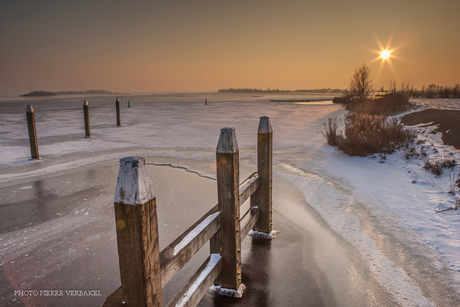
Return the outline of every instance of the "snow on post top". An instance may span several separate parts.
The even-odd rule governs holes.
[[[33,107],[31,105],[27,105],[26,112],[27,113],[34,113]]]
[[[87,100],[84,100],[83,105],[84,106],[88,106],[88,104]]]
[[[226,128],[222,128],[221,131],[216,151],[218,153],[235,153],[239,151],[235,132],[235,128],[231,128],[227,127]]]
[[[258,130],[258,133],[262,133],[264,134],[273,132],[271,124],[269,117],[265,116],[264,116],[260,117],[260,118]]]
[[[146,163],[145,158],[141,157],[129,157],[120,159],[120,164],[114,200],[115,203],[122,203],[130,205],[134,205],[143,204],[147,202],[151,199],[155,198],[155,194],[152,181],[151,181]]]

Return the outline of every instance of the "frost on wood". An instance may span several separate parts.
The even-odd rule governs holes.
[[[224,296],[232,297],[237,298],[241,298],[244,290],[246,289],[246,286],[244,284],[240,284],[240,285],[237,291],[235,290],[224,288],[223,288],[220,286],[214,286],[213,289],[217,294]]]
[[[258,133],[266,134],[270,133],[274,133],[273,132],[269,117],[265,116],[261,117],[260,118],[258,130]]]
[[[188,301],[196,291],[198,288],[215,267],[222,257],[218,254],[211,254],[209,263],[208,263],[206,267],[197,278],[182,297],[177,304],[176,307],[182,307],[186,305]]]
[[[218,212],[213,214],[209,216],[198,225],[188,234],[184,237],[180,243],[175,246],[173,256],[177,255],[181,250],[205,229],[220,213],[220,211]]]
[[[151,199],[155,198],[155,194],[152,181],[151,181],[146,163],[145,158],[141,157],[128,157],[120,160],[120,165],[114,199],[114,203],[122,203],[132,205],[144,204]]]
[[[269,233],[269,234],[261,232],[251,230],[248,235],[249,236],[253,238],[268,239],[274,239],[276,238],[276,234],[280,232],[275,230],[274,230]]]
[[[235,128],[231,128],[227,127],[226,128],[222,128],[221,131],[216,151],[218,153],[235,153],[239,151],[235,132]]]

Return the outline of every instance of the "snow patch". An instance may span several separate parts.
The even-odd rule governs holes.
[[[218,254],[211,254],[209,263],[208,263],[206,267],[203,271],[189,288],[176,305],[176,307],[182,307],[186,305],[188,301],[198,288],[205,279],[214,268],[220,260],[222,257]]]
[[[275,230],[274,230],[269,233],[269,234],[262,232],[255,231],[251,230],[247,235],[253,238],[268,239],[274,239],[276,238],[276,234],[280,232]]]
[[[236,298],[241,298],[244,290],[246,289],[246,286],[243,284],[241,284],[238,289],[238,290],[223,288],[220,286],[215,286],[211,289],[214,291],[218,294],[224,296],[226,296]]]
[[[145,158],[139,157],[128,157],[120,160],[120,166],[117,180],[117,184],[114,199],[114,203],[122,203],[132,205],[144,204],[155,197],[155,194],[152,182],[146,165]]]

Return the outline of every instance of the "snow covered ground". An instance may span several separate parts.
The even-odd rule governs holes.
[[[433,127],[419,125],[416,149],[425,151],[426,157],[406,159],[404,150],[385,157],[348,157],[327,144],[321,133],[326,118],[345,116],[346,112],[340,105],[269,102],[274,96],[196,94],[159,96],[127,96],[122,99],[121,127],[116,127],[115,110],[115,97],[96,96],[89,99],[92,139],[84,138],[82,97],[17,100],[13,103],[0,102],[0,186],[14,180],[32,178],[132,155],[145,155],[166,158],[185,158],[189,161],[213,160],[220,129],[227,126],[235,127],[241,158],[256,159],[255,142],[259,116],[269,116],[274,130],[274,170],[276,174],[296,185],[302,192],[308,205],[312,207],[332,230],[359,250],[368,267],[378,277],[378,281],[401,306],[434,306],[438,303],[432,297],[437,290],[426,284],[427,279],[446,284],[458,294],[460,290],[460,210],[441,210],[453,208],[459,197],[459,192],[447,193],[453,189],[452,182],[458,179],[458,167],[437,177],[423,169],[424,160],[454,159],[460,162],[460,153],[452,147],[443,145],[440,134],[431,134]],[[29,160],[30,155],[25,115],[25,104],[32,104],[35,111],[41,160]],[[460,101],[453,99],[420,100],[416,101],[421,108],[434,107],[460,109]],[[199,169],[205,176],[215,176],[215,170],[211,164],[207,170]],[[275,99],[299,99],[299,96],[284,95]],[[190,162],[185,167],[194,170],[194,164]],[[51,109],[49,99],[56,107]],[[206,97],[209,105],[203,105]],[[131,107],[127,108],[128,99]]]

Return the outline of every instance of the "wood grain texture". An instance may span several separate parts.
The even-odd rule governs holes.
[[[115,200],[114,204],[120,272],[123,298],[129,306],[149,307],[162,305],[162,290],[160,274],[159,239],[156,200],[153,193],[148,194],[151,198],[140,204],[134,195],[126,195],[122,198],[117,197],[118,194],[135,193],[141,189],[150,188],[151,183],[144,157],[129,157],[120,160],[120,167],[115,194]],[[116,199],[123,199],[126,203]],[[125,184],[117,184],[121,181]],[[125,188],[130,185],[130,189]]]
[[[222,128],[216,152],[217,168],[217,184],[219,209],[222,215],[222,226],[218,237],[213,239],[218,240],[221,251],[222,261],[222,271],[219,277],[218,281],[223,288],[238,290],[241,283],[241,251],[240,228],[239,175],[239,154],[234,128]],[[215,244],[218,242],[211,242]]]
[[[117,122],[117,126],[121,126],[120,111],[120,102],[118,97],[117,96],[116,103],[116,112]]]
[[[173,298],[167,305],[166,307],[171,307],[175,306],[180,307],[193,307],[197,305],[208,289],[219,274],[222,269],[222,262],[221,257],[214,254],[209,257],[198,270],[181,289]],[[219,257],[219,261],[212,261],[213,256]]]
[[[258,134],[258,142],[257,146],[258,150],[258,172],[260,183],[259,189],[255,192],[251,198],[251,206],[257,206],[260,212],[258,221],[254,227],[254,230],[268,234],[272,231],[272,167],[273,145],[273,133],[270,121],[268,117],[265,116],[260,118]]]
[[[84,117],[85,127],[85,136],[86,138],[90,138],[91,137],[90,130],[89,111],[89,106],[87,101],[85,100],[83,104]]]
[[[248,209],[248,210],[241,219],[240,225],[240,229],[241,233],[240,238],[241,242],[243,241],[259,219],[259,211],[257,207],[252,207]]]
[[[214,236],[221,227],[221,217],[218,216],[205,228],[175,255],[174,254],[176,248],[187,235],[189,234],[208,217],[218,212],[218,205],[216,205],[201,218],[196,222],[180,236],[174,240],[171,244],[161,251],[160,256],[160,271],[162,284],[163,288],[201,248],[204,245],[209,241],[212,236]]]
[[[240,206],[259,188],[260,184],[258,173],[253,173],[244,181],[240,184],[239,189],[239,200]]]
[[[28,105],[26,111],[27,123],[28,127],[29,141],[30,145],[31,157],[33,159],[39,159],[38,139],[37,136],[35,119],[33,107],[30,105]]]

